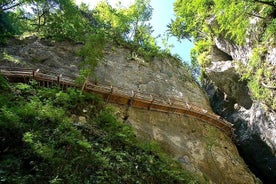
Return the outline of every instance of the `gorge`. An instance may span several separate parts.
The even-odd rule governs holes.
[[[261,183],[268,184],[276,183],[276,0],[270,0],[228,0],[175,0],[174,5],[175,16],[164,35],[160,36],[163,46],[159,46],[150,23],[153,9],[148,0],[135,0],[131,6],[114,8],[108,1],[102,1],[92,9],[86,4],[77,5],[74,0],[5,0],[0,3],[0,182],[7,183],[211,183],[222,184],[226,183],[241,184]],[[181,60],[179,55],[171,55],[168,40],[173,35],[180,40],[187,39],[194,43],[189,64]],[[62,85],[66,79],[69,83]]]

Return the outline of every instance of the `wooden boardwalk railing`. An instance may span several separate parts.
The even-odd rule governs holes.
[[[98,94],[103,97],[104,100],[109,103],[113,103],[123,105],[127,105],[131,107],[170,113],[182,114],[190,116],[203,121],[217,128],[225,133],[228,137],[234,138],[233,128],[231,124],[212,112],[206,110],[202,108],[192,104],[186,102],[179,99],[172,98],[168,98],[147,94],[142,93],[135,91],[131,91],[116,87],[105,85],[98,83],[94,83],[90,81],[85,85],[85,91],[94,93]],[[70,87],[80,88],[81,86],[74,83],[74,81],[72,78],[61,75],[50,73],[52,72],[42,73],[39,69],[17,68],[8,68],[0,67],[0,72],[11,82],[23,82],[27,83],[33,79],[37,81],[41,86],[48,87],[59,86],[63,89]]]

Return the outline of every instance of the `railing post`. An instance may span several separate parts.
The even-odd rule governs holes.
[[[152,105],[155,99],[152,97],[152,95],[150,95],[151,97],[151,101],[149,106],[148,109],[149,110],[151,110]]]
[[[35,76],[36,76],[40,69],[37,69],[32,71],[32,76],[35,81]],[[37,82],[39,83],[39,87],[40,86],[40,82],[38,80]]]
[[[32,74],[33,76],[34,79],[37,73],[38,73],[40,69],[36,69],[38,70],[33,70]]]
[[[135,94],[132,90],[132,96],[129,101],[128,104],[130,108],[133,104],[133,103],[136,93]]]
[[[174,103],[174,101],[173,103],[169,97],[168,99],[169,107],[170,105],[169,111],[174,112],[172,107]]]
[[[171,107],[172,104],[170,98],[168,98],[168,102]]]
[[[108,103],[109,99],[113,92],[113,87],[111,85],[110,90],[110,91],[106,99],[106,103]]]
[[[187,110],[191,110],[191,105],[189,105],[186,101],[186,107],[189,109]]]
[[[171,104],[171,110],[173,113],[177,113],[175,112],[179,109],[176,107],[172,107],[175,106],[176,99],[173,99],[173,102]]]
[[[201,109],[203,113],[207,114],[209,112],[205,109]]]
[[[62,79],[62,74],[60,74],[59,76],[58,74],[57,81],[58,86],[60,83],[61,77]]]

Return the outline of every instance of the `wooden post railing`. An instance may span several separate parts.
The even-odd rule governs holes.
[[[179,99],[173,99],[161,97],[154,96],[133,91],[131,91],[131,94],[127,93],[125,89],[115,88],[112,86],[108,86],[101,84],[92,84],[87,80],[86,90],[100,95],[105,98],[106,102],[122,104],[127,104],[128,108],[131,107],[141,108],[151,110],[181,114],[185,114],[201,120],[207,123],[216,127],[221,130],[229,136],[232,137],[234,136],[232,125],[228,122],[223,119],[219,116],[202,108]],[[70,77],[65,77],[61,74],[57,75],[59,76],[49,74],[47,75],[41,72],[40,73],[40,69],[33,70],[29,69],[17,68],[0,68],[0,72],[5,76],[12,82],[17,82],[21,80],[21,82],[26,82],[25,80],[26,78],[30,80],[32,79],[36,80],[40,83],[44,83],[43,86],[48,87],[52,87],[54,83],[60,86],[63,90],[68,87],[75,87],[80,88],[83,86],[77,86]]]

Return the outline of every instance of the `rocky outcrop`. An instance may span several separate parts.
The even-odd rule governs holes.
[[[241,46],[236,45],[226,39],[220,38],[215,38],[214,40],[215,46],[214,47],[216,51],[211,52],[211,65],[205,69],[208,77],[211,81],[212,85],[207,85],[208,91],[212,102],[213,108],[217,110],[215,111],[235,125],[237,140],[237,144],[241,154],[246,161],[259,177],[260,176],[265,183],[276,183],[276,117],[275,109],[271,109],[261,102],[252,99],[252,97],[245,81],[242,81],[240,75],[237,71],[239,62],[247,66],[252,52],[252,45],[257,39],[256,32],[248,37],[245,45]],[[276,49],[269,45],[265,56],[264,56],[266,64],[276,69],[275,56],[276,58]]]
[[[81,45],[79,44],[74,44],[67,42],[57,42],[57,43],[50,41],[36,39],[38,38],[34,36],[33,37],[29,37],[23,40],[11,39],[6,47],[0,47],[0,65],[8,67],[17,67],[34,68],[39,69],[46,72],[49,71],[54,72],[58,74],[64,74],[68,76],[73,77],[77,76],[79,72],[79,65],[81,58],[77,56],[77,52]]]
[[[211,104],[215,112],[226,118],[230,122],[234,124],[235,131],[236,137],[236,144],[241,155],[254,173],[261,178],[264,183],[274,183],[275,179],[276,163],[275,140],[276,136],[275,126],[276,128],[276,113],[270,110],[263,104],[259,102],[254,102],[249,110],[237,104],[234,98],[225,98],[225,94],[221,91],[212,85],[208,85],[207,90],[211,100]]]
[[[157,140],[161,145],[161,147],[169,153],[183,165],[183,167],[199,175],[201,181],[208,181],[211,183],[241,183],[248,184],[260,182],[248,169],[244,162],[239,155],[236,148],[231,139],[219,130],[203,122],[188,116],[137,109],[126,106],[116,106],[114,105],[119,118],[134,127],[138,138],[145,140]],[[211,110],[207,96],[195,82],[181,64],[173,58],[155,58],[150,62],[144,62],[143,59],[138,57],[132,58],[130,51],[122,47],[111,47],[107,46],[104,60],[99,63],[96,72],[98,81],[105,84],[123,88],[126,90],[131,90],[138,91],[150,94],[165,96],[169,98],[179,98],[188,102],[194,104],[207,110]],[[69,43],[54,43],[33,39],[29,40],[13,42],[5,47],[0,48],[2,55],[0,62],[1,66],[18,66],[39,68],[42,70],[49,70],[53,72],[60,73],[74,77],[78,74],[78,67],[82,59],[74,55],[80,45],[73,45]]]
[[[244,158],[246,161],[255,172],[259,174],[266,183],[275,183],[276,175],[276,137],[276,112],[268,111],[263,104],[257,102],[252,105],[251,109],[247,110],[241,107],[240,109],[229,116],[229,120],[235,123],[237,129],[236,133],[238,137],[237,144],[242,155],[246,155]]]
[[[228,99],[229,98],[235,99],[236,102],[247,109],[248,109],[252,106],[252,102],[253,102],[249,94],[249,90],[246,82],[241,80],[239,74],[237,74],[234,66],[232,61],[220,61],[216,62],[213,62],[210,67],[206,68],[209,77],[215,84],[217,86],[224,92]]]
[[[124,48],[118,48],[114,51],[110,51],[105,57],[104,61],[99,64],[96,71],[97,80],[108,85],[112,85],[123,88],[123,89],[137,91],[142,93],[151,94],[162,96],[169,98],[177,98],[211,111],[209,101],[205,94],[191,76],[178,61],[172,58],[155,58],[150,62],[146,62],[141,58],[129,59],[130,51]]]
[[[163,96],[170,98],[178,98],[204,108],[210,110],[209,100],[199,86],[182,66],[180,62],[175,59],[158,59],[156,58],[152,61],[147,63],[142,58],[136,57],[132,58],[130,50],[120,47],[115,49],[111,46],[106,47],[105,57],[99,64],[96,71],[97,79],[93,79],[105,84],[106,85],[111,85],[132,91],[136,91],[149,94],[153,94]],[[81,45],[79,44],[74,44],[67,42],[60,42],[56,43],[37,39],[36,37],[31,37],[22,41],[12,40],[10,44],[3,48],[0,48],[0,53],[2,53],[2,58],[0,62],[2,66],[14,67],[23,66],[21,67],[37,68],[45,72],[50,71],[58,74],[62,74],[71,77],[76,77],[79,73],[79,65],[82,59],[76,54]]]

